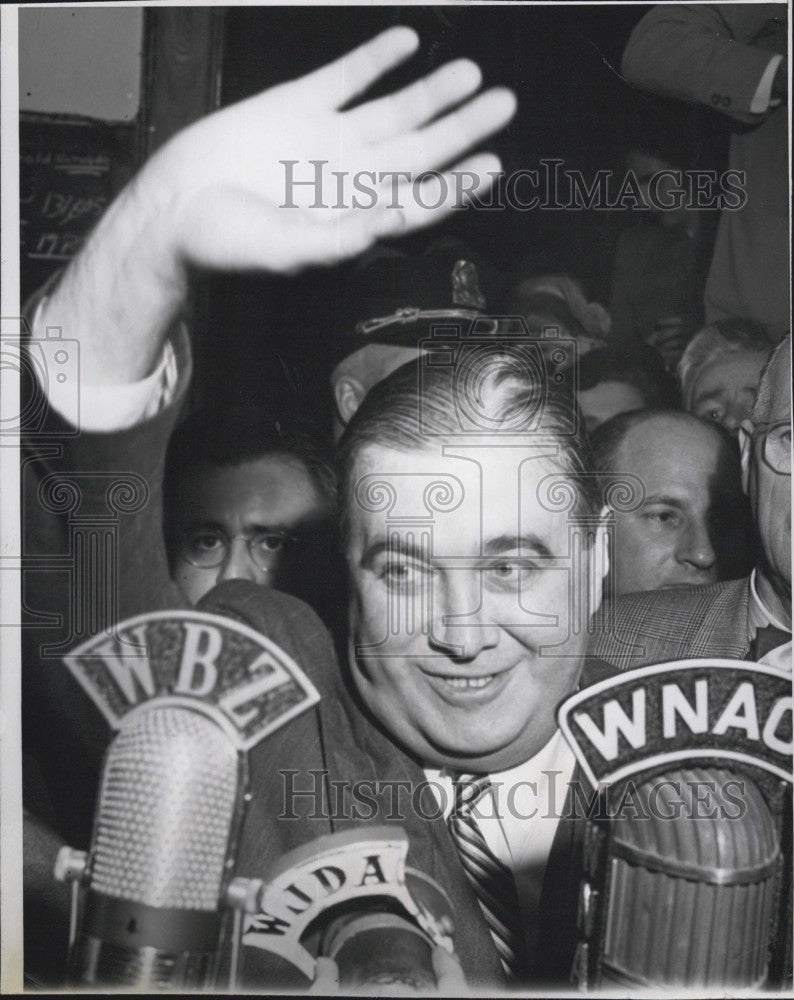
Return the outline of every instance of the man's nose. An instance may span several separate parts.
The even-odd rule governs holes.
[[[261,585],[266,582],[267,573],[257,567],[251,558],[246,541],[243,537],[235,537],[230,541],[226,556],[219,569],[216,582],[234,579],[246,579]]]
[[[676,557],[679,562],[688,564],[700,570],[710,569],[716,562],[716,554],[710,536],[707,524],[702,520],[697,520],[689,523],[685,531],[681,533],[676,551]]]
[[[500,627],[489,618],[484,602],[484,595],[479,571],[460,571],[449,572],[442,585],[433,591],[432,598],[434,602],[430,640],[432,645],[455,659],[467,660],[475,658],[484,650],[498,645],[500,637]]]
[[[738,429],[744,419],[750,415],[747,406],[743,403],[736,402],[732,404],[729,404],[721,421],[722,426],[734,437],[738,437]]]

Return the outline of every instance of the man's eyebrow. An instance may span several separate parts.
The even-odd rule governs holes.
[[[294,528],[283,522],[271,522],[262,524],[254,522],[245,525],[242,534],[277,532],[287,533]]]
[[[718,402],[724,391],[720,389],[716,389],[705,394],[700,395],[696,393],[693,398],[692,403],[693,406],[699,406],[705,403],[712,402]]]
[[[383,554],[389,555],[394,554],[404,555],[417,560],[426,560],[429,556],[429,551],[415,540],[413,536],[405,537],[396,534],[392,537],[387,539],[380,539],[374,542],[366,549],[361,558],[361,565],[370,564]]]
[[[431,551],[414,538],[396,535],[391,539],[379,539],[367,548],[361,558],[361,565],[372,564],[381,554],[394,554],[407,556],[413,559],[429,562],[434,561]],[[550,559],[556,558],[547,544],[533,533],[527,533],[519,536],[511,535],[502,535],[489,540],[484,547],[483,555],[489,557],[510,552],[529,551],[538,556]],[[446,561],[443,557],[439,559],[441,563]]]
[[[526,533],[519,536],[509,535],[502,535],[489,540],[484,547],[485,555],[496,555],[524,550],[528,550],[537,555],[547,558],[554,558],[554,554],[542,539],[534,533]]]
[[[679,498],[673,497],[663,494],[653,494],[646,497],[643,503],[644,507],[656,504],[662,504],[683,510],[686,504]]]
[[[214,530],[226,534],[224,526],[219,522],[209,519],[195,518],[186,522],[185,531],[191,532],[199,530]]]

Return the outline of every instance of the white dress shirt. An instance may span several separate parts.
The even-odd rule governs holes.
[[[748,607],[748,641],[752,642],[758,629],[771,625],[785,632],[791,632],[790,626],[780,620],[764,603],[759,596],[755,584],[756,573],[754,569],[750,577],[750,595]],[[788,673],[792,673],[792,640],[789,641],[765,654],[758,662],[770,665]]]
[[[177,358],[172,343],[168,340],[164,346],[159,361],[150,375],[136,382],[113,385],[90,385],[80,378],[78,394],[74,392],[72,387],[60,384],[54,379],[47,379],[44,388],[49,405],[71,425],[86,431],[108,433],[127,429],[155,415],[172,401],[178,378]],[[38,305],[33,322],[33,331],[41,338],[40,325],[41,312],[46,299],[42,299]]]
[[[575,764],[575,755],[558,729],[549,742],[531,759],[511,769],[490,774],[493,789],[492,798],[481,800],[473,814],[489,849],[513,873],[521,906],[528,953],[533,955],[540,916],[540,900],[543,882],[549,857]],[[453,781],[447,769],[425,768],[425,774],[447,818],[454,803]]]

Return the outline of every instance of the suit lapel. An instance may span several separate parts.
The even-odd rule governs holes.
[[[408,864],[436,880],[450,897],[456,925],[455,939],[456,949],[469,985],[505,982],[500,961],[475,895],[458,860],[457,853],[422,768],[381,732],[357,707],[347,691],[340,687],[339,696],[327,704],[323,728],[326,764],[331,781],[339,780],[341,796],[333,823],[335,830],[361,826],[368,822],[402,827],[409,839]],[[361,803],[356,801],[353,791],[355,784],[366,780],[375,807],[362,816]]]
[[[707,657],[743,658],[747,655],[749,644],[747,629],[749,602],[749,578],[729,582],[710,605],[693,640],[691,652],[686,653],[688,658]]]

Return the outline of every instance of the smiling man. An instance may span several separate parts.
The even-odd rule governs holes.
[[[348,670],[363,710],[406,756],[400,768],[393,747],[389,774],[407,768],[414,782],[429,781],[450,830],[438,848],[450,853],[457,846],[508,976],[539,981],[564,975],[570,967],[575,899],[566,880],[575,854],[570,825],[558,821],[575,761],[556,724],[555,708],[582,681],[588,618],[600,602],[605,562],[604,530],[594,477],[585,474],[585,448],[571,401],[531,373],[527,354],[494,346],[468,356],[461,345],[456,365],[438,363],[432,355],[402,367],[371,391],[349,425],[339,447],[346,555],[352,584]],[[474,868],[457,838],[455,814],[475,774],[478,793],[475,837],[480,854]],[[499,866],[508,883],[498,894],[505,908],[495,915],[489,890],[477,885],[482,866]],[[563,850],[563,863],[548,864],[554,850]]]

